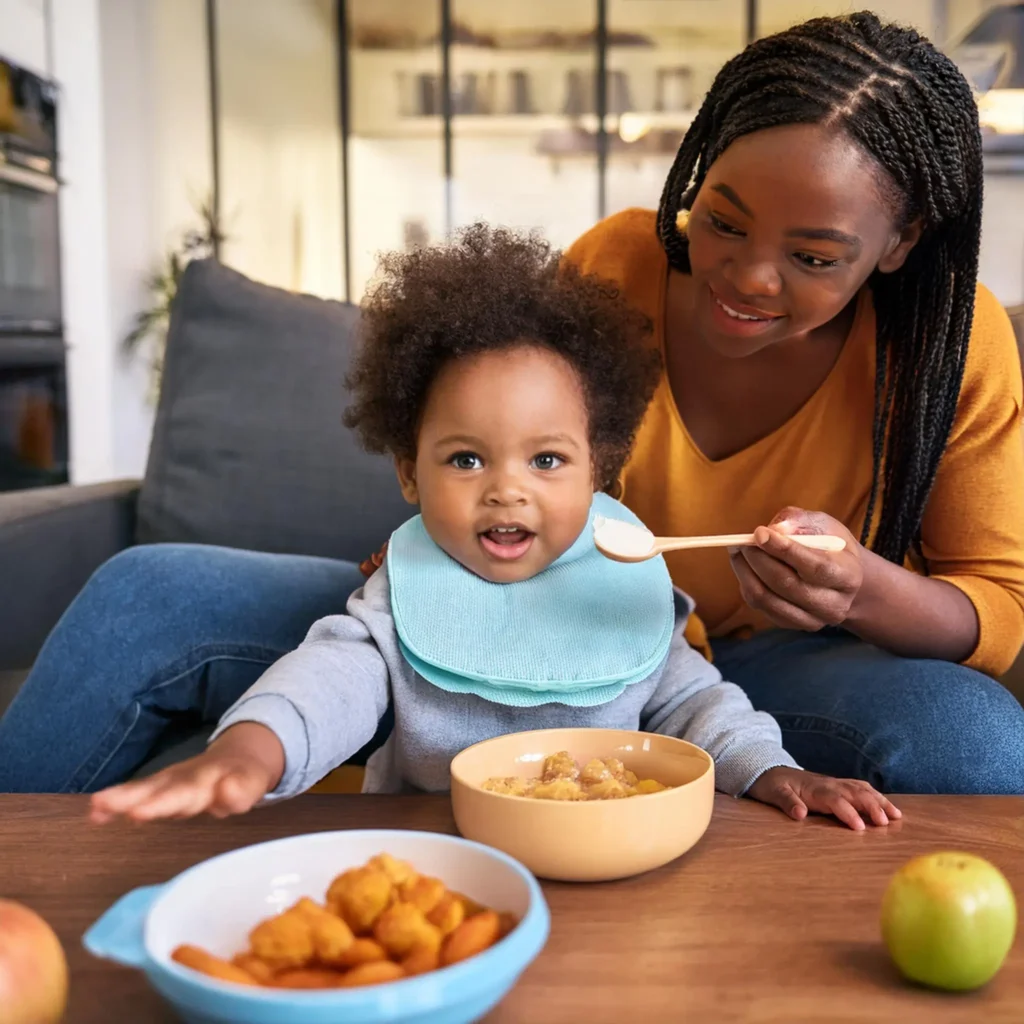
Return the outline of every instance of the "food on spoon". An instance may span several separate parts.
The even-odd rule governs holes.
[[[595,544],[600,550],[612,552],[624,558],[641,558],[651,552],[655,545],[655,536],[644,527],[618,520],[598,516],[594,522],[594,534]]]
[[[592,759],[581,768],[566,750],[546,757],[539,778],[531,779],[523,777],[491,777],[481,784],[482,789],[499,794],[558,801],[582,801],[619,799],[659,792],[671,787],[652,779],[640,779],[617,758]]]
[[[227,961],[193,945],[181,945],[170,955],[174,961],[213,978],[249,986],[296,990],[361,987],[422,975],[476,955],[503,939],[519,923],[513,915],[486,908],[463,894],[449,890],[440,879],[420,874],[409,864],[381,853],[361,867],[342,872],[329,886],[325,906],[305,897],[279,914],[256,925],[249,934],[249,948]],[[55,1021],[58,1017],[28,1017],[25,1021]]]

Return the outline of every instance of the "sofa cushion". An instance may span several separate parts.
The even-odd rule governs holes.
[[[366,454],[341,421],[347,398],[343,385],[357,331],[358,307],[265,287],[211,260],[191,262],[183,276],[172,312],[161,391],[147,468],[139,500],[137,538],[141,542],[195,542],[274,552],[300,553],[360,561],[379,548],[393,529],[413,513],[401,498],[390,460]]]

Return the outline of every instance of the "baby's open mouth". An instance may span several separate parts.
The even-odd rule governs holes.
[[[535,536],[534,533],[518,525],[493,527],[479,534],[481,544],[486,552],[493,557],[503,560],[514,560],[523,556],[529,549]]]

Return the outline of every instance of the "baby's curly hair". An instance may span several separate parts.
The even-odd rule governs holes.
[[[649,343],[650,321],[620,298],[613,284],[582,274],[539,236],[475,223],[447,243],[383,256],[378,275],[362,305],[362,345],[346,383],[355,397],[343,420],[357,432],[366,450],[402,458],[415,458],[419,425],[429,390],[442,367],[451,360],[532,343],[563,356],[579,376],[587,408],[596,488],[613,491],[659,377],[661,359]]]

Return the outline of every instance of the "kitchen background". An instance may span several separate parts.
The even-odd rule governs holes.
[[[139,474],[144,466],[152,418],[150,371],[142,352],[126,357],[122,342],[138,315],[155,301],[145,279],[203,223],[199,209],[211,205],[224,232],[220,259],[254,278],[283,287],[359,301],[380,250],[443,238],[448,229],[479,219],[542,229],[554,243],[565,246],[602,216],[633,205],[655,205],[676,146],[717,69],[749,40],[810,17],[864,7],[839,0],[223,0],[0,0],[0,56],[57,83],[63,309],[62,337],[67,346],[70,475],[77,483]],[[973,0],[887,0],[871,5],[880,15],[912,25],[952,51],[979,88],[988,129],[982,278],[1007,305],[1024,300],[1024,5]]]

